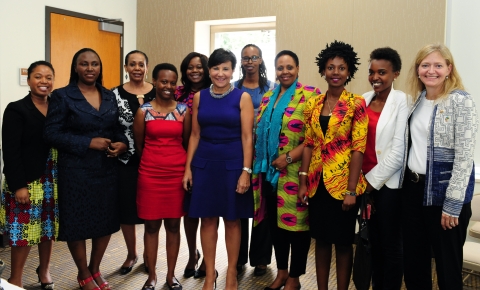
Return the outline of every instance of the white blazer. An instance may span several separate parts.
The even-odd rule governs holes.
[[[407,103],[407,96],[403,91],[394,90],[392,85],[392,89],[387,99],[378,121],[376,129],[375,148],[377,164],[374,168],[365,175],[366,179],[374,188],[378,190],[384,185],[392,189],[399,188],[399,182],[404,156],[404,136],[407,119],[409,111]],[[368,107],[375,94],[373,90],[362,95]]]

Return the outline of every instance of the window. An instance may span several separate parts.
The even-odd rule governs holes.
[[[211,26],[210,45],[212,51],[218,48],[228,49],[234,53],[237,59],[237,65],[236,67],[233,81],[238,80],[241,76],[241,51],[244,46],[248,44],[256,44],[262,51],[262,57],[267,69],[267,77],[270,81],[275,79],[274,59],[276,52],[276,37],[275,22],[268,22],[266,23],[243,24],[231,25],[221,25]]]
[[[240,65],[241,49],[247,44],[254,44],[261,48],[263,57],[267,70],[267,76],[269,80],[274,81],[275,77],[274,58],[276,54],[276,16],[259,17],[198,21],[195,22],[195,36],[194,51],[208,55],[215,49],[220,47],[231,50],[237,56],[237,65],[234,76],[233,81],[238,80],[241,74]]]

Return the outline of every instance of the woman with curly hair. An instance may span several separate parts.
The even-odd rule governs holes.
[[[328,285],[332,250],[332,244],[335,244],[337,279],[337,289],[348,289],[353,261],[353,250],[352,245],[354,241],[356,216],[358,209],[356,202],[356,197],[365,191],[366,181],[361,172],[363,157],[366,145],[368,118],[363,97],[347,91],[344,86],[353,78],[359,64],[357,54],[351,45],[338,41],[334,41],[319,53],[316,59],[320,74],[326,80],[328,87],[326,93],[311,99],[307,102],[304,112],[306,129],[302,161],[302,165],[299,171],[300,185],[298,196],[303,204],[308,203],[310,218],[310,234],[316,241],[315,253],[317,281],[318,289],[328,289]]]

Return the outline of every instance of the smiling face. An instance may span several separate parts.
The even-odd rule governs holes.
[[[282,87],[287,88],[291,86],[298,76],[299,70],[299,66],[296,64],[294,59],[289,55],[283,55],[278,58],[276,62],[276,75]]]
[[[390,61],[382,59],[374,59],[370,61],[369,70],[368,80],[376,94],[389,93],[391,89],[394,79],[398,77],[399,72],[394,72],[392,64]]]
[[[210,77],[214,86],[220,89],[223,88],[229,87],[232,76],[234,72],[231,61],[227,61],[227,62],[222,63],[212,67],[209,70]]]
[[[77,73],[79,78],[77,82],[89,85],[94,85],[96,80],[100,73],[101,69],[100,60],[96,54],[90,51],[87,51],[82,53],[78,56],[75,68],[75,72]]]
[[[203,67],[201,61],[200,57],[195,57],[190,60],[186,72],[188,78],[193,84],[197,84],[203,81],[204,73]]]
[[[260,57],[260,53],[258,49],[257,48],[252,46],[248,46],[242,50],[241,61],[242,66],[245,70],[246,74],[250,74],[252,75],[258,73],[260,64],[263,62],[262,58]]]
[[[128,62],[124,66],[125,71],[127,72],[131,81],[137,82],[141,82],[145,79],[145,74],[148,73],[146,60],[144,55],[140,53],[133,53],[128,56]]]
[[[330,87],[343,87],[348,78],[350,74],[348,68],[348,66],[342,57],[336,57],[328,60],[326,64],[324,73],[325,79]]]
[[[36,66],[28,77],[27,80],[32,95],[37,97],[44,98],[48,96],[51,92],[53,87],[54,79],[54,75],[52,70],[47,66],[41,65]]]
[[[419,76],[421,81],[425,86],[426,90],[434,89],[432,90],[437,90],[442,88],[446,77],[450,74],[453,65],[447,65],[446,61],[438,51],[435,51],[423,59],[420,63],[419,67],[417,68],[417,72]]]
[[[173,71],[164,69],[159,71],[156,77],[158,77],[153,79],[153,83],[156,89],[156,97],[164,100],[168,100],[173,99],[176,87],[177,80],[178,78],[177,74]]]

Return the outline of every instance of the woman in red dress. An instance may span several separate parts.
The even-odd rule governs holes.
[[[141,106],[135,116],[133,127],[134,137],[137,151],[141,159],[137,187],[137,208],[139,217],[145,220],[145,251],[150,269],[148,278],[142,289],[154,289],[157,281],[155,270],[158,251],[158,236],[162,221],[164,221],[167,241],[167,273],[166,282],[169,289],[183,289],[174,275],[175,267],[180,245],[180,219],[184,215],[183,204],[185,192],[182,185],[182,181],[186,160],[186,150],[190,132],[191,117],[186,104],[175,101],[174,95],[178,76],[177,69],[172,64],[164,63],[158,65],[154,68],[152,77],[156,92],[155,99]]]

